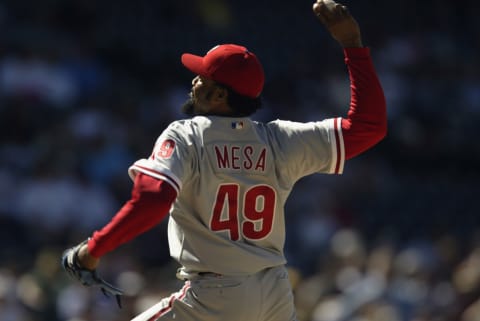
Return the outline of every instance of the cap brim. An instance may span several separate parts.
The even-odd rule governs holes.
[[[183,54],[182,53],[181,60],[182,64],[188,69],[192,72],[199,75],[205,75],[205,71],[203,65],[203,57],[187,53]]]

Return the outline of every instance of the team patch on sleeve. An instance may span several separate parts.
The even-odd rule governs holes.
[[[157,149],[159,150],[154,151],[155,156],[159,158],[167,159],[171,157],[175,148],[175,141],[171,139],[166,139],[161,143],[159,148]]]

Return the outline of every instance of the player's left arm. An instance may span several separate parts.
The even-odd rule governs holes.
[[[331,35],[344,49],[345,62],[348,68],[350,80],[350,92],[351,96],[350,107],[346,118],[342,119],[341,125],[345,151],[345,159],[349,159],[363,152],[379,142],[385,137],[387,130],[387,122],[386,103],[383,91],[375,70],[370,54],[370,49],[363,46],[360,29],[358,24],[346,7],[331,0],[318,0],[313,6],[314,13],[327,29]]]

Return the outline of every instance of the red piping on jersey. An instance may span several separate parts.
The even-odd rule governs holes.
[[[129,241],[140,234],[152,228],[160,222],[168,213],[177,195],[175,189],[167,182],[147,175],[142,173],[138,173],[134,181],[134,185],[132,191],[132,197],[117,213],[108,224],[104,226],[101,230],[94,232],[88,243],[88,250],[90,255],[98,258]]]
[[[180,186],[179,185],[173,178],[168,175],[165,174],[161,172],[156,171],[150,168],[145,167],[133,164],[135,165],[132,167],[136,167],[146,171],[153,174],[166,177],[168,179],[174,184],[177,190],[180,190]]]
[[[349,159],[363,152],[379,142],[385,137],[387,130],[387,122],[386,103],[383,91],[372,62],[369,48],[344,48],[345,62],[349,70],[351,100],[347,118],[342,120],[341,124],[345,150],[345,159]]]
[[[173,294],[170,296],[168,305],[164,308],[163,308],[153,316],[146,321],[153,321],[169,312],[172,308],[174,300],[181,300],[186,296],[187,292],[190,287],[190,282],[186,281],[185,285],[183,287],[180,291],[180,295],[178,295],[178,292]]]
[[[334,129],[336,145],[336,153],[337,157],[336,162],[335,169],[334,173],[337,174],[339,173],[339,170],[341,162],[341,152],[340,143],[339,139],[340,139],[338,131],[339,130],[337,122],[338,122],[338,119],[334,119]]]

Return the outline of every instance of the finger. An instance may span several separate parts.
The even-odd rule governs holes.
[[[106,288],[102,286],[100,288],[102,292],[105,296],[110,297],[111,295],[115,296],[116,301],[120,309],[121,307],[122,309],[121,294],[122,296],[123,292],[115,288],[113,290],[110,288]]]
[[[336,3],[332,5],[326,5],[325,14],[327,16],[327,20],[331,22],[332,21],[337,21],[342,18],[346,16],[346,7],[343,5]]]
[[[114,286],[102,279],[101,279],[99,284],[101,287],[101,288],[105,290],[109,293],[113,295],[122,295],[123,293],[124,292],[120,289]]]
[[[346,13],[346,7],[342,5],[331,0],[319,0],[313,5],[313,9],[318,18],[322,21],[321,22],[327,26],[329,26],[336,22],[341,18],[345,17]]]
[[[335,7],[335,12],[338,16],[343,17],[345,17],[349,15],[350,14],[347,7],[343,5],[337,4]]]
[[[315,3],[313,7],[313,10],[315,14],[319,19],[322,23],[328,25],[331,20],[331,13],[327,6],[323,1],[318,1],[320,2]]]
[[[334,15],[338,16],[343,15],[343,7],[342,5],[337,3],[333,8],[332,12],[333,14]]]
[[[117,303],[120,309],[121,307],[122,309],[121,297],[120,295],[115,295]]]

